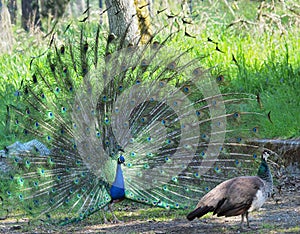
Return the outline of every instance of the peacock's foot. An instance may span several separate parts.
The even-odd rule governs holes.
[[[108,220],[105,218],[103,222],[105,223],[103,224],[116,224],[123,223],[125,222],[117,219],[109,220]]]
[[[104,211],[102,211],[103,219],[104,224],[109,224],[109,223],[107,219]]]
[[[104,224],[109,224],[110,222],[105,218],[104,220]]]
[[[116,224],[123,223],[125,222],[116,218],[114,218],[114,220],[110,223]]]

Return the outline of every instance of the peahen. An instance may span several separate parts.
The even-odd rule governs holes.
[[[187,215],[187,219],[191,221],[196,218],[199,218],[208,213],[212,212],[218,216],[223,216],[228,217],[241,215],[242,218],[241,223],[241,228],[243,228],[244,217],[246,217],[248,227],[250,227],[248,217],[249,212],[259,209],[263,205],[267,198],[272,195],[273,181],[271,173],[267,163],[267,159],[269,155],[267,151],[265,151],[262,156],[260,165],[256,176],[243,176],[230,179],[223,182],[217,186],[204,196],[198,203],[194,211],[193,211]]]
[[[98,26],[87,32],[83,22],[78,39],[68,34],[69,25],[63,35],[66,39],[63,43],[55,37],[51,38],[50,46],[45,55],[38,56],[30,62],[32,77],[23,80],[21,86],[15,93],[16,103],[8,108],[15,113],[12,127],[17,140],[21,142],[32,140],[43,145],[43,152],[34,145],[23,150],[8,148],[5,153],[10,169],[6,176],[6,185],[1,190],[1,197],[8,203],[13,204],[15,215],[29,215],[42,220],[65,223],[81,220],[105,207],[113,201],[119,201],[125,198],[148,205],[172,209],[191,209],[197,202],[197,198],[208,192],[224,179],[251,173],[259,162],[259,158],[262,148],[246,141],[258,135],[260,122],[266,116],[259,108],[258,98],[254,95],[243,93],[221,93],[219,85],[224,82],[223,76],[216,77],[200,66],[201,58],[190,58],[191,48],[183,50],[169,46],[174,35],[154,37],[146,44],[125,46],[122,38],[108,37],[106,48],[101,43],[105,42]],[[255,105],[259,111],[253,111]],[[115,52],[111,51],[115,48],[119,49]]]

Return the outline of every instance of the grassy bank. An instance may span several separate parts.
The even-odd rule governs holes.
[[[300,51],[299,28],[291,15],[282,16],[285,12],[282,5],[275,5],[275,13],[271,11],[270,4],[259,11],[260,3],[244,1],[237,3],[230,2],[229,6],[220,2],[213,4],[204,1],[194,4],[193,8],[194,14],[189,18],[194,25],[179,24],[181,32],[171,41],[170,46],[187,48],[193,45],[192,56],[205,56],[202,62],[204,68],[213,68],[212,72],[214,76],[223,75],[225,79],[224,85],[220,88],[227,92],[244,92],[256,94],[260,94],[263,103],[264,113],[271,111],[273,124],[266,122],[261,137],[272,138],[278,137],[285,138],[300,136],[300,129],[299,125],[300,119]],[[18,101],[15,92],[21,88],[22,80],[32,79],[29,68],[32,57],[40,54],[47,49],[50,38],[44,38],[42,32],[32,32],[28,34],[19,30],[13,29],[15,42],[14,49],[11,54],[0,54],[0,61],[0,96],[1,104],[0,113],[1,147],[15,141],[14,136],[10,134],[10,130],[7,123],[11,121],[11,116],[7,106],[14,104]],[[273,13],[280,17],[280,21],[272,21],[266,18],[257,20],[260,13]],[[78,38],[78,30],[72,30],[61,37]],[[184,27],[197,38],[190,38],[184,35]],[[60,23],[63,30],[70,20]],[[208,38],[218,43],[218,50],[215,49],[216,44],[209,42]],[[39,62],[42,68],[46,58],[41,58]],[[107,35],[105,26],[100,36]],[[173,6],[171,15],[179,9]],[[80,23],[72,23],[78,28]],[[95,27],[91,26],[89,30],[93,31]],[[100,44],[104,49],[105,43]],[[294,26],[290,21],[294,20]],[[90,38],[91,43],[94,38]]]

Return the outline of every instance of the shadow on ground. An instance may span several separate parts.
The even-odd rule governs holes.
[[[115,233],[170,233],[183,233],[187,234],[194,233],[271,233],[300,233],[300,194],[299,190],[293,189],[290,191],[282,191],[282,194],[277,196],[266,203],[260,211],[252,213],[250,216],[250,223],[254,230],[239,230],[240,217],[223,218],[213,217],[197,220],[190,222],[183,217],[178,219],[161,222],[154,220],[139,220],[116,224],[100,224],[95,225],[83,222],[62,227],[57,227],[44,225],[31,228],[27,223],[8,222],[7,220],[2,220],[0,223],[0,232],[3,233]]]

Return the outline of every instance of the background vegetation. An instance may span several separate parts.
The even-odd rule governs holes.
[[[287,138],[300,136],[300,40],[299,35],[300,9],[296,1],[192,1],[192,12],[182,11],[181,6],[177,1],[171,3],[165,2],[167,10],[157,16],[157,11],[163,9],[159,1],[155,1],[152,9],[154,29],[166,24],[174,23],[181,31],[171,42],[172,46],[186,48],[193,45],[193,56],[205,55],[203,66],[207,68],[213,68],[212,72],[216,77],[222,75],[225,79],[223,88],[230,92],[246,92],[256,94],[260,94],[265,112],[271,111],[273,124],[266,122],[266,127],[262,133],[262,137],[269,138]],[[28,32],[21,29],[16,25],[10,25],[9,15],[8,17],[2,9],[1,25],[2,29],[1,37],[0,72],[0,144],[1,148],[6,145],[13,143],[15,139],[8,125],[11,117],[8,106],[17,102],[16,91],[20,89],[22,80],[31,79],[31,74],[29,67],[31,58],[40,54],[46,50],[50,39],[44,31],[53,26],[53,22],[45,19],[43,32],[39,28],[32,26]],[[56,27],[63,29],[72,21],[74,29],[67,35],[72,39],[72,32],[78,39],[78,31],[75,27],[80,27],[79,21],[83,16],[70,5],[65,14]],[[99,21],[99,14],[98,1],[90,1],[91,13],[89,20],[96,25]],[[108,33],[107,18],[104,13],[101,34],[104,40]],[[218,43],[216,48],[216,44],[210,42],[208,38]],[[177,16],[166,19],[166,15]],[[183,23],[182,19],[193,24]],[[191,37],[185,36],[185,30]],[[101,43],[104,51],[105,43]],[[63,33],[60,37],[66,37]]]
[[[182,10],[180,1],[164,1],[165,5],[161,5],[159,1],[155,1],[152,10],[154,28],[159,28],[166,24],[172,24],[181,31],[170,41],[170,46],[185,48],[194,47],[191,52],[194,57],[204,56],[202,63],[204,68],[212,68],[212,74],[216,77],[223,76],[225,80],[224,84],[221,88],[227,92],[243,92],[259,94],[262,100],[264,113],[271,111],[272,123],[266,121],[265,126],[261,133],[261,137],[268,138],[287,138],[300,137],[300,7],[296,0],[280,1],[216,1],[199,1],[192,1],[192,12]],[[32,79],[30,68],[30,62],[33,57],[43,54],[47,50],[51,37],[47,34],[53,27],[55,21],[45,17],[42,22],[43,30],[31,24],[28,31],[20,29],[21,21],[17,20],[15,24],[11,25],[9,16],[3,7],[1,15],[0,34],[0,149],[15,142],[17,138],[12,134],[11,127],[12,117],[8,105],[15,105],[19,100],[16,92],[21,89],[22,81]],[[80,22],[84,17],[79,9],[75,9],[71,3],[66,9],[65,15],[61,18],[56,26],[58,38],[70,38],[75,41],[80,37]],[[158,221],[174,219],[185,214],[185,210],[172,213],[158,209],[139,210],[130,202],[126,205],[117,206],[120,214],[126,222],[136,218],[145,219],[151,217]],[[90,1],[90,19],[91,25],[88,29],[92,33],[99,21],[99,14],[98,1]],[[101,34],[102,41],[100,45],[105,51],[105,43],[108,33],[107,17],[104,13]],[[41,56],[38,61],[41,68],[46,64],[46,56]],[[86,222],[93,222],[102,216],[97,214],[88,218]],[[61,32],[72,22],[72,26],[67,35]],[[130,215],[126,215],[128,206],[133,211]],[[164,10],[166,6],[168,8],[157,16],[157,11]],[[89,38],[91,43],[94,38]]]

